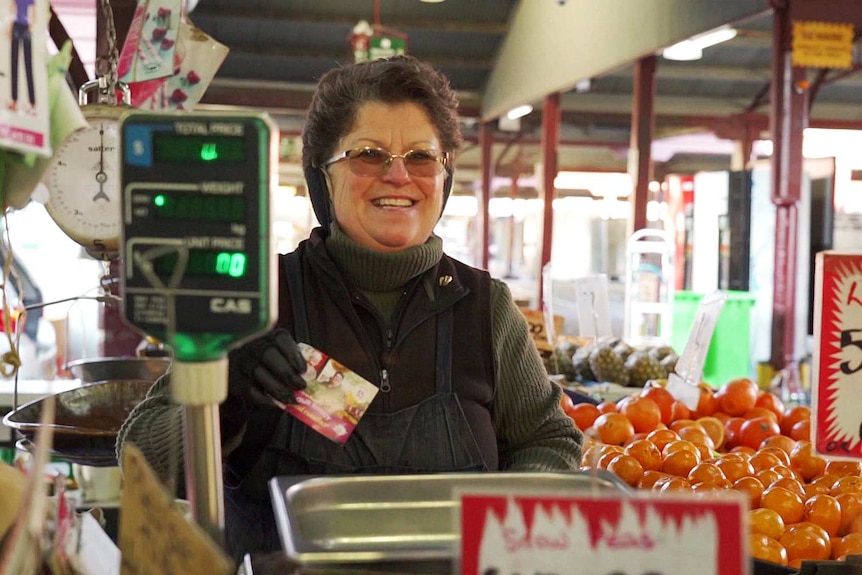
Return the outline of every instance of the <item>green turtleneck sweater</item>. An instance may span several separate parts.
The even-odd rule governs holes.
[[[330,235],[327,241],[327,249],[341,271],[346,276],[351,278],[354,284],[369,300],[388,323],[402,294],[402,288],[408,281],[431,268],[439,261],[442,254],[442,240],[433,234],[426,243],[400,252],[379,252],[356,243],[343,233],[337,223],[332,223],[330,227]]]
[[[583,437],[560,408],[561,389],[549,380],[529,332],[528,324],[516,306],[505,283],[492,279],[492,338],[497,368],[497,390],[491,405],[491,415],[500,448],[500,462],[503,470],[542,471],[577,469],[580,463]],[[327,241],[327,249],[343,274],[354,282],[385,320],[389,321],[407,282],[435,265],[443,254],[441,238],[432,235],[426,243],[395,253],[378,252],[357,244],[333,224]],[[156,472],[166,480],[181,466],[170,460],[178,453],[177,441],[180,437],[181,411],[170,400],[168,378],[164,378],[134,410],[121,429],[118,439],[118,456],[121,460],[123,443],[131,440],[142,451]],[[239,443],[241,437],[225,438],[225,451],[229,451]]]

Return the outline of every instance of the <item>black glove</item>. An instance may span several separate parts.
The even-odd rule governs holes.
[[[242,396],[248,401],[265,405],[272,405],[271,397],[284,403],[296,403],[293,392],[306,388],[306,382],[301,376],[307,368],[307,363],[289,332],[283,329],[277,329],[259,338],[253,340],[231,353],[230,366],[229,393]]]

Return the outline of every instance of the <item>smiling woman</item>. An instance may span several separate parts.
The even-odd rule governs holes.
[[[371,102],[362,105],[358,111],[356,121],[357,128],[340,139],[339,149],[348,148],[339,159],[328,164],[327,171],[331,185],[331,200],[335,218],[344,233],[362,246],[382,251],[398,251],[425,243],[442,213],[444,166],[438,159],[440,144],[426,111],[411,102],[391,105]],[[385,149],[397,149],[402,155],[393,155]]]
[[[449,195],[457,152],[462,140],[458,119],[458,102],[444,75],[413,58],[405,56],[342,67],[323,75],[309,110],[303,136],[303,163],[311,200],[320,225],[295,251],[280,258],[279,323],[274,331],[230,353],[230,395],[221,408],[222,437],[225,447],[226,543],[237,558],[248,551],[277,549],[280,545],[266,485],[273,475],[376,473],[405,474],[453,471],[542,471],[578,469],[583,436],[560,407],[561,387],[549,381],[526,324],[504,283],[443,253],[441,239],[433,233]],[[304,388],[307,363],[296,346],[297,341],[310,344],[377,386],[379,392],[343,446],[332,442],[273,405],[272,397],[285,404],[294,401],[293,392]],[[169,400],[170,381],[160,381],[127,422],[118,449],[128,440],[153,448],[145,453],[153,468],[164,475],[172,469],[161,447],[182,436],[171,424],[180,420]]]

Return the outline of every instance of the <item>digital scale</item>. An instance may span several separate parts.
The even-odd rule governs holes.
[[[277,316],[276,256],[271,233],[271,187],[276,180],[278,129],[266,114],[176,113],[131,112],[121,117],[119,129],[122,230],[120,247],[122,308],[126,322],[170,347],[174,357],[171,376],[173,400],[186,407],[184,438],[187,494],[197,522],[219,542],[223,539],[224,518],[218,405],[227,398],[227,350],[269,329]]]

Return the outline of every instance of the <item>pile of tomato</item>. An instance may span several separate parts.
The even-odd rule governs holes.
[[[862,554],[862,463],[823,459],[814,451],[810,436],[811,409],[806,406],[785,406],[775,394],[761,391],[753,380],[739,377],[715,389],[702,382],[697,407],[693,411],[674,398],[659,382],[649,382],[640,393],[615,402],[572,404],[564,397],[563,408],[587,437],[582,464],[583,469],[605,468],[633,487],[660,493],[683,491],[705,496],[728,488],[745,493],[749,502],[750,552],[753,557],[799,569],[802,561],[842,560],[848,555]]]

